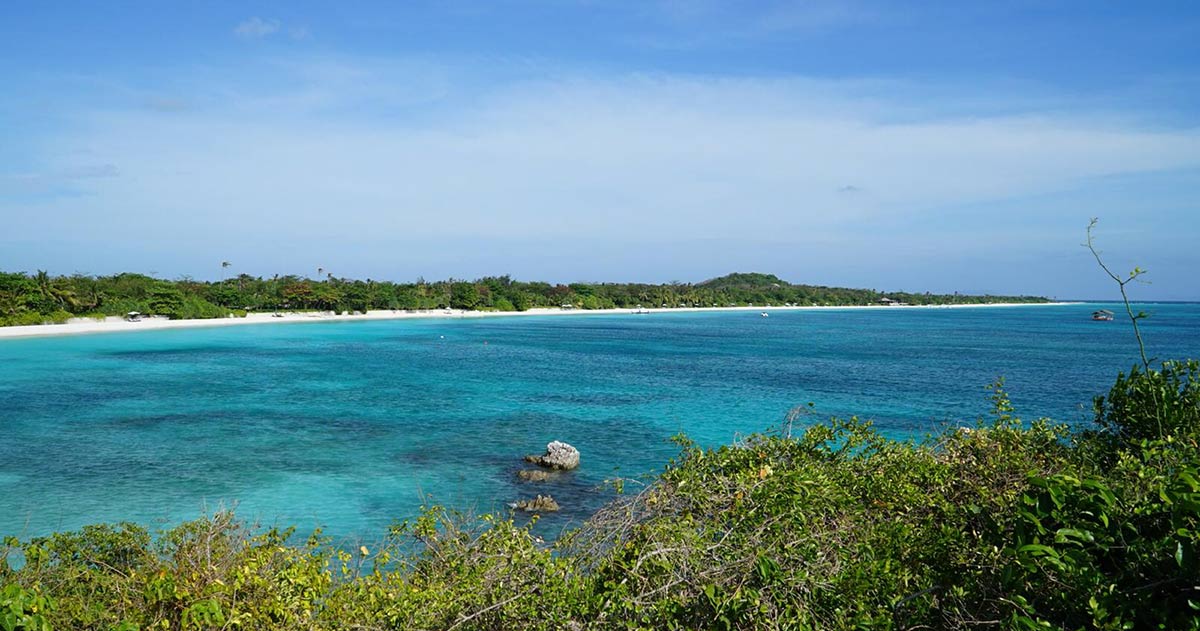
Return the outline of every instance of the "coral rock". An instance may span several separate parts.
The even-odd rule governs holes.
[[[522,510],[528,512],[555,512],[560,510],[559,504],[550,496],[537,495],[533,500],[521,500],[513,504],[512,507],[518,510]]]
[[[548,443],[545,455],[537,456],[530,455],[525,457],[525,461],[544,467],[557,470],[570,470],[579,467],[580,455],[578,450],[569,444],[558,441]]]
[[[551,473],[545,470],[537,469],[518,470],[517,475],[520,479],[527,481],[536,481],[534,482],[546,481],[551,475]]]

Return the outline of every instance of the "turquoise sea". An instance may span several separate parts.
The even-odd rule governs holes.
[[[99,522],[131,520],[151,526],[172,524],[233,504],[242,516],[270,525],[322,526],[338,538],[378,539],[394,521],[413,516],[427,496],[440,504],[476,511],[502,510],[508,501],[550,491],[566,508],[538,525],[549,533],[578,520],[611,496],[600,487],[605,479],[654,473],[678,450],[667,439],[680,431],[708,446],[728,442],[743,434],[777,427],[790,407],[813,401],[816,411],[805,424],[833,415],[870,417],[891,437],[920,436],[945,424],[968,424],[989,411],[986,385],[1003,375],[1020,415],[1088,424],[1091,399],[1136,361],[1136,346],[1128,323],[1090,321],[1095,304],[1001,308],[776,311],[764,319],[756,312],[675,313],[309,323],[0,340],[0,534],[28,537]],[[1148,304],[1144,331],[1151,354],[1159,358],[1200,357],[1200,304]],[[538,453],[554,438],[579,446],[584,462],[578,471],[541,486],[515,480],[524,453]]]

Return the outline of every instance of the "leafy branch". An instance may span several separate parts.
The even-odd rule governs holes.
[[[1139,310],[1135,315],[1127,294],[1126,285],[1136,280],[1147,271],[1137,266],[1124,278],[1117,275],[1105,264],[1095,246],[1092,230],[1098,222],[1098,218],[1092,218],[1087,228],[1087,239],[1084,246],[1088,248],[1104,272],[1118,284],[1124,305],[1132,324],[1137,341],[1141,360],[1145,370],[1150,372],[1150,362],[1146,354],[1144,342],[1140,332],[1138,321],[1149,316],[1144,312]]]
[[[1092,230],[1098,222],[1098,218],[1092,218],[1087,228],[1087,239],[1085,245],[1091,252],[1099,265],[1118,285],[1126,311],[1130,319],[1137,342],[1142,366],[1148,378],[1156,373],[1150,368],[1150,362],[1146,354],[1144,341],[1138,324],[1139,320],[1148,317],[1146,313],[1140,310],[1135,314],[1132,308],[1125,286],[1135,281],[1146,272],[1136,265],[1129,274],[1123,278],[1114,273],[1102,260],[1099,252],[1095,246]],[[1164,436],[1164,402],[1157,389],[1151,388],[1150,392],[1152,409],[1160,438]],[[1130,374],[1130,382],[1136,382],[1136,368]]]

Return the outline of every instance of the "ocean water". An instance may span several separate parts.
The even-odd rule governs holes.
[[[1090,321],[1095,304],[1004,308],[777,311],[764,319],[755,312],[672,313],[284,324],[28,339],[0,340],[0,534],[28,537],[99,522],[136,521],[152,527],[174,524],[226,506],[264,525],[295,525],[303,533],[319,525],[338,538],[372,540],[383,536],[391,523],[414,516],[424,501],[479,512],[501,510],[511,501],[549,491],[565,508],[537,526],[550,534],[579,520],[612,496],[603,486],[605,479],[653,474],[678,450],[667,439],[680,431],[707,446],[728,442],[740,435],[778,427],[789,408],[813,401],[816,412],[800,421],[808,424],[834,415],[872,418],[887,435],[921,436],[946,424],[970,423],[989,412],[987,384],[1002,375],[1020,415],[1088,424],[1091,399],[1138,359],[1128,323]],[[1152,357],[1200,357],[1200,304],[1152,304],[1143,328]],[[555,438],[575,444],[583,454],[582,468],[541,485],[516,480],[522,454],[538,453]]]

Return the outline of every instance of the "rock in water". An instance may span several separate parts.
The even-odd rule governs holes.
[[[551,476],[551,473],[547,471],[539,469],[528,469],[524,470],[518,470],[517,475],[521,480],[538,482],[545,481]]]
[[[521,500],[511,505],[514,509],[530,512],[556,512],[560,510],[559,504],[550,496],[537,495],[533,500]]]
[[[558,441],[548,443],[545,455],[537,456],[530,455],[525,457],[526,461],[551,469],[562,470],[570,470],[579,467],[580,455],[578,450],[569,444]]]

